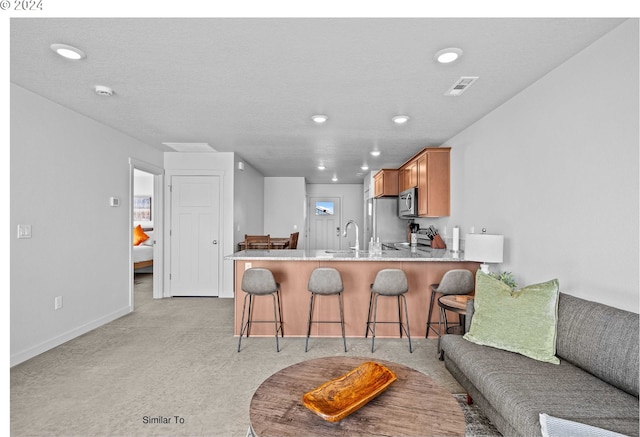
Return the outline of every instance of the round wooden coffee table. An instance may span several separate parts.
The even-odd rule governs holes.
[[[250,421],[252,431],[256,437],[281,436],[366,436],[379,435],[402,436],[465,436],[465,419],[461,408],[451,393],[424,374],[401,364],[371,358],[353,357],[326,357],[302,362],[285,368],[266,379],[254,393],[250,406]],[[329,380],[339,377],[367,361],[372,361],[382,364],[395,373],[398,378],[383,393],[358,410],[338,422],[328,422],[305,407],[302,402],[303,394],[314,389]]]

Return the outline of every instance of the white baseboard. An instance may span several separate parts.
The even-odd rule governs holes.
[[[219,292],[219,298],[234,298],[234,291],[232,290],[223,290]]]
[[[93,321],[68,331],[60,335],[34,346],[10,356],[10,366],[12,367],[51,349],[101,326],[117,319],[131,312],[131,307],[127,306]]]

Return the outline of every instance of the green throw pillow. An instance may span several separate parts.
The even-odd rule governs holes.
[[[559,292],[558,281],[555,279],[544,283],[528,286],[519,290],[513,290],[506,284],[478,270],[476,277],[476,288],[474,302],[474,311],[469,332],[463,337],[474,343],[493,347],[521,354],[534,359],[559,365],[559,360],[556,356],[557,312]]]

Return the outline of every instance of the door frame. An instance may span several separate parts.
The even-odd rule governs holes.
[[[220,201],[219,216],[219,241],[218,245],[220,253],[218,257],[218,298],[223,289],[224,279],[224,244],[226,240],[224,232],[224,183],[225,172],[213,170],[168,170],[165,175],[167,180],[164,185],[166,204],[166,208],[167,226],[164,227],[164,235],[167,264],[164,276],[164,297],[172,297],[170,279],[171,267],[170,263],[171,255],[171,240],[170,235],[171,227],[170,218],[172,214],[171,208],[172,204],[171,191],[171,185],[172,177],[177,176],[219,176],[219,197]]]
[[[133,229],[133,208],[134,186],[134,168],[154,175],[153,190],[152,215],[154,226],[154,237],[157,241],[154,245],[153,276],[153,298],[158,299],[164,297],[164,283],[163,279],[164,273],[164,193],[164,177],[165,173],[164,169],[143,161],[138,160],[134,158],[129,158],[130,175],[129,200],[129,229]],[[129,302],[132,312],[134,309],[134,286],[133,251],[133,233],[129,232]]]

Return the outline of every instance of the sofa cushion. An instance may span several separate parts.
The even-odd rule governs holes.
[[[475,343],[519,353],[537,360],[558,364],[559,360],[556,356],[556,335],[558,292],[558,281],[554,280],[526,287],[519,290],[513,290],[506,284],[478,270],[476,277],[476,288],[474,302],[474,312],[469,331],[464,338]]]
[[[485,398],[490,405],[509,422],[510,426],[524,436],[542,435],[538,415],[542,413],[637,437],[639,415],[638,398],[615,387],[564,360],[558,365],[533,360],[519,354],[475,344],[455,335],[445,335],[442,339],[442,347],[446,361],[452,360],[467,379]]]
[[[602,379],[636,396],[639,394],[639,336],[640,322],[638,314],[607,306],[602,304],[581,299],[561,293],[559,301],[559,310],[557,341],[557,355]]]

